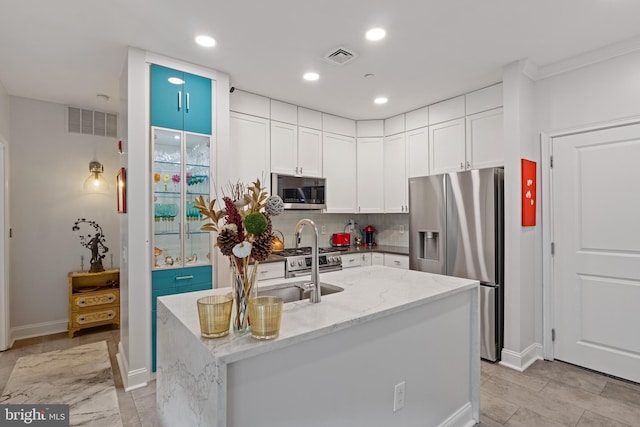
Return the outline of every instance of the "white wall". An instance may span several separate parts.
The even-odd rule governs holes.
[[[540,162],[539,145],[534,128],[534,81],[525,74],[527,61],[518,61],[503,67],[503,78],[505,155],[505,268],[504,347],[502,354],[502,362],[518,369],[522,369],[540,355],[542,337],[536,337],[536,313],[541,311],[541,281],[542,257],[537,245],[541,239],[540,212],[538,203],[537,222],[536,227],[521,227],[521,158]]]
[[[8,94],[1,81],[0,82],[0,138],[2,138],[7,142],[9,141],[10,127],[10,98]]]
[[[640,116],[640,50],[566,73],[536,81],[536,107],[538,127],[541,131],[552,132],[636,116]]]
[[[80,270],[80,256],[85,256],[85,268],[89,267],[90,251],[80,245],[79,236],[71,229],[78,217],[94,220],[100,224],[106,236],[106,245],[110,250],[103,262],[106,269],[110,267],[110,254],[114,255],[114,267],[118,267],[119,234],[115,192],[115,176],[118,166],[116,140],[109,138],[66,133],[64,105],[11,96],[10,211],[12,231],[10,258],[11,326],[13,339],[67,330],[68,308],[67,272]],[[109,194],[87,194],[83,192],[83,182],[89,173],[88,164],[94,157],[104,165],[105,177],[110,184]]]

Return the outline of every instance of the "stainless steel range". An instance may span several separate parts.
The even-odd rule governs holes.
[[[285,263],[285,278],[297,277],[311,274],[312,257],[311,256],[311,247],[294,248],[286,249],[282,252],[274,253],[274,255],[282,256],[286,258]],[[342,261],[340,252],[333,248],[319,248],[319,273],[342,270]]]

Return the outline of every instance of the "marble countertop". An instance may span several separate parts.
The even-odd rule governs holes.
[[[379,266],[371,266],[321,274],[320,278],[322,282],[342,287],[344,291],[338,293],[322,296],[322,303],[312,304],[307,300],[284,304],[280,334],[278,338],[268,341],[259,341],[251,338],[250,334],[238,335],[231,333],[226,337],[215,339],[200,339],[214,357],[225,363],[231,363],[338,331],[363,322],[386,316],[443,298],[478,286],[479,282],[470,280],[415,271]],[[225,294],[229,292],[228,288],[209,290],[161,297],[157,299],[195,335],[200,337],[196,300],[201,297],[213,294]],[[287,282],[297,282],[305,279],[305,276],[291,279],[275,279],[260,282],[260,287]]]

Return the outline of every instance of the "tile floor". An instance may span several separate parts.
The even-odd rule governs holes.
[[[517,372],[501,366],[483,362],[481,375],[481,421],[477,426],[484,427],[507,426],[530,427],[552,427],[561,426],[584,427],[640,427],[640,385],[611,378],[561,362],[537,361],[523,373]],[[128,393],[124,392],[116,358],[119,330],[107,327],[81,331],[72,339],[65,333],[22,340],[15,343],[13,348],[0,354],[0,390],[3,390],[17,359],[24,355],[51,351],[103,340],[108,344],[123,424],[124,427],[145,426],[158,426],[155,398],[155,381],[147,387]]]

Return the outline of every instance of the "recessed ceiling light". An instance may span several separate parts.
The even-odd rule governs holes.
[[[368,40],[373,41],[377,41],[382,39],[386,36],[386,32],[384,29],[380,28],[374,28],[369,30],[368,30],[365,35]]]
[[[176,85],[180,85],[184,84],[184,80],[181,79],[177,77],[171,77],[169,78],[168,79],[169,83]]]
[[[378,97],[374,99],[374,103],[377,104],[384,104],[388,102],[388,98],[384,97]]]
[[[314,81],[319,79],[319,74],[314,72],[308,72],[303,75],[303,78],[308,81]]]
[[[206,47],[212,47],[216,45],[216,41],[212,37],[204,35],[200,35],[196,37],[195,36],[195,41],[200,45]]]

